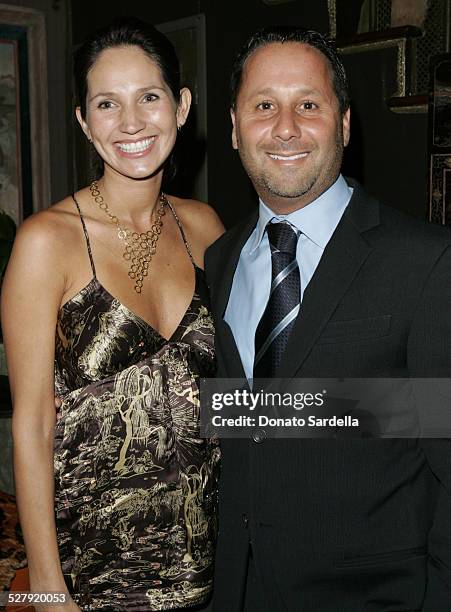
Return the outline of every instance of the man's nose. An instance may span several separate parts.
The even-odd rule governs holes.
[[[145,127],[145,122],[138,108],[134,105],[127,105],[122,108],[121,113],[120,129],[123,132],[131,134],[137,133]]]
[[[292,108],[282,108],[279,112],[273,130],[273,136],[280,139],[280,140],[287,141],[293,138],[299,138],[301,135],[301,120],[297,112]]]

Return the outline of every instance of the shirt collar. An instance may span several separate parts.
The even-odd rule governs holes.
[[[339,222],[343,213],[347,206],[352,195],[352,189],[347,184],[343,176],[339,175],[335,183],[310,204],[287,215],[277,215],[259,199],[259,216],[250,251],[254,251],[260,244],[265,232],[266,225],[271,221],[287,221],[320,247],[324,249],[329,241]]]

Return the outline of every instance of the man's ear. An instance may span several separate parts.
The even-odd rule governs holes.
[[[344,114],[342,120],[343,141],[343,145],[346,147],[348,145],[350,138],[350,116],[351,112],[349,107],[346,112]]]
[[[233,107],[230,111],[231,118],[232,122],[232,145],[235,150],[238,150],[238,142],[236,130],[236,116]]]
[[[91,134],[88,126],[86,122],[83,118],[81,114],[81,109],[78,105],[78,107],[76,107],[75,112],[77,120],[83,131],[88,140],[91,142]]]
[[[185,87],[180,90],[180,98],[176,113],[177,119],[177,127],[180,128],[184,125],[187,119],[191,105],[192,97],[190,90]]]

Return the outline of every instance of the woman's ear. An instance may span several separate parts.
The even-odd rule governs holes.
[[[75,112],[77,120],[89,142],[92,142],[91,135],[89,128],[86,122],[83,118],[81,113],[81,109],[78,105],[75,110]]]
[[[180,99],[178,104],[176,116],[177,118],[177,127],[180,128],[184,125],[187,119],[191,105],[192,97],[190,90],[185,87],[180,90]]]

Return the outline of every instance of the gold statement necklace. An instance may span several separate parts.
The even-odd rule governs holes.
[[[163,223],[162,218],[165,214],[165,207],[167,203],[167,198],[162,192],[159,198],[159,202],[156,214],[156,219],[147,232],[140,233],[132,231],[131,229],[121,225],[116,215],[111,213],[108,206],[100,192],[97,180],[93,181],[90,186],[90,190],[92,198],[98,205],[101,210],[105,212],[111,222],[116,226],[118,238],[125,243],[125,249],[122,257],[131,264],[128,272],[128,276],[134,283],[134,289],[137,293],[141,293],[143,285],[144,279],[148,274],[149,266],[156,251],[157,242],[162,230]]]

